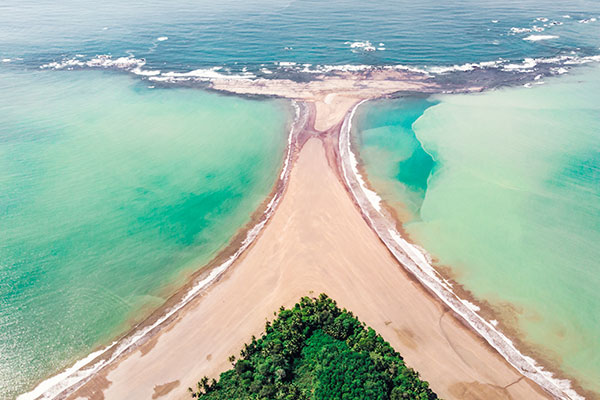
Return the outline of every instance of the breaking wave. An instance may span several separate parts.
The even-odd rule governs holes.
[[[443,82],[458,82],[474,73],[485,74],[479,77],[484,87],[492,87],[509,84],[527,84],[546,76],[565,74],[574,66],[600,61],[600,55],[581,56],[573,52],[569,54],[544,58],[526,58],[515,61],[501,58],[483,62],[436,66],[390,65],[349,64],[339,65],[318,65],[288,61],[280,61],[255,67],[240,67],[234,68],[223,66],[217,66],[186,71],[165,71],[147,67],[146,60],[132,55],[114,58],[110,55],[99,55],[89,58],[79,54],[73,57],[40,65],[41,69],[67,70],[82,69],[112,69],[125,71],[152,82],[170,84],[204,82],[221,79],[235,80],[270,79],[311,79],[317,75],[338,74],[367,74],[373,71],[399,71],[424,75],[435,78]],[[553,39],[559,37],[554,35],[532,35],[523,38],[523,40],[534,42]],[[3,62],[11,62],[7,59]]]

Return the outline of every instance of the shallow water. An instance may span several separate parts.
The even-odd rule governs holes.
[[[187,89],[150,89],[134,79],[113,73],[93,71],[50,72],[0,74],[0,231],[0,398],[12,397],[36,380],[60,369],[129,326],[131,319],[162,304],[188,274],[211,259],[245,223],[271,190],[282,164],[290,112],[288,103],[276,101],[252,101]]]
[[[600,69],[593,67],[533,88],[514,88],[474,95],[447,95],[425,100],[403,99],[365,106],[356,117],[356,133],[362,159],[372,185],[405,220],[404,228],[413,239],[439,260],[440,264],[450,266],[458,281],[478,298],[489,301],[504,323],[518,330],[520,337],[583,384],[588,389],[599,392],[600,362],[600,323],[596,317],[600,312],[600,211]],[[407,162],[412,158],[433,160],[433,164]],[[426,175],[428,179],[415,186],[414,177]],[[415,123],[417,112],[423,113]]]

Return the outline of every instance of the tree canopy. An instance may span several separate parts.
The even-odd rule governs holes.
[[[219,380],[210,381],[205,377],[199,382],[196,390],[190,388],[193,397],[206,400],[257,399],[291,399],[319,400],[323,399],[356,400],[414,399],[423,400],[438,399],[437,395],[430,389],[428,383],[419,379],[418,373],[406,366],[401,356],[371,328],[365,326],[347,310],[338,308],[335,302],[322,293],[317,299],[305,297],[291,309],[281,308],[277,317],[272,323],[267,322],[264,335],[258,339],[253,336],[251,342],[245,345],[237,362],[234,356],[229,357],[234,367],[221,374]]]

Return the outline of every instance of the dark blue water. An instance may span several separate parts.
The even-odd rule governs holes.
[[[183,0],[169,1],[115,1],[67,0],[59,2],[47,0],[4,0],[0,6],[0,58],[7,64],[35,67],[54,61],[60,62],[80,55],[79,60],[88,60],[97,55],[128,56],[146,60],[145,70],[184,71],[221,66],[223,73],[250,71],[260,73],[276,70],[279,62],[310,64],[313,70],[320,65],[407,65],[430,69],[435,66],[447,66],[503,60],[520,63],[523,59],[564,56],[581,58],[600,54],[600,3],[595,0],[548,1],[544,0],[457,0],[453,2],[389,0],[368,3],[348,0],[325,1],[283,1],[218,2]],[[287,69],[305,69],[304,65],[288,66]]]

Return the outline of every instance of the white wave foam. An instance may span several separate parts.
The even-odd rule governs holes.
[[[246,71],[239,74],[226,74],[219,72],[224,69],[221,67],[214,67],[207,69],[198,69],[187,72],[168,72],[160,74],[161,75],[152,76],[148,79],[155,81],[172,83],[190,81],[201,81],[199,82],[210,81],[216,79],[222,79],[239,80],[256,78],[255,74]]]
[[[502,63],[501,59],[496,61],[491,61],[476,63],[468,63],[460,65],[446,66],[441,66],[429,67],[427,70],[432,73],[437,74],[442,74],[450,72],[465,72],[472,71],[476,69],[496,68]]]
[[[282,192],[278,191],[269,202],[263,216],[262,220],[248,231],[245,238],[236,252],[223,263],[211,271],[205,279],[196,282],[193,286],[182,298],[179,302],[153,323],[136,331],[132,336],[110,345],[89,355],[64,371],[42,382],[30,392],[20,395],[16,400],[53,399],[70,389],[74,389],[85,382],[102,368],[109,364],[137,344],[151,332],[158,327],[187,304],[209,285],[225,272],[233,263],[250,245],[256,238],[273,214],[282,197]],[[286,185],[289,179],[291,159],[293,152],[291,147],[294,139],[306,122],[306,112],[302,113],[297,103],[293,102],[296,113],[288,138],[288,148],[282,172],[278,184]],[[84,368],[95,359],[115,348],[108,358],[100,360],[87,368]]]
[[[319,65],[313,66],[309,64],[303,64],[303,67],[295,66],[297,72],[317,74],[325,74],[333,72],[359,72],[379,69],[403,71],[411,72],[425,75],[438,74],[444,74],[456,72],[467,72],[484,69],[496,69],[508,72],[531,72],[534,68],[540,64],[582,64],[600,60],[600,55],[581,57],[575,54],[545,58],[526,58],[519,62],[510,62],[509,60],[501,59],[476,63],[469,63],[445,66],[429,66],[421,67],[401,65],[393,65],[377,66],[361,64],[357,65]],[[293,67],[285,68],[287,70],[295,68]]]
[[[380,70],[403,71],[421,74],[427,76],[459,72],[467,72],[485,69],[496,69],[507,72],[533,72],[539,64],[557,64],[562,67],[566,66],[600,61],[600,55],[592,56],[579,56],[573,51],[571,55],[566,55],[547,58],[526,58],[520,62],[516,62],[503,59],[474,63],[469,63],[445,66],[433,66],[385,65],[381,66],[361,64],[329,65],[298,64],[294,62],[283,61],[274,63],[274,68],[270,69],[261,64],[260,74],[269,75],[279,69],[288,72],[315,74],[342,73],[354,73]],[[258,77],[245,67],[239,73],[231,73],[230,69],[219,66],[184,72],[162,72],[158,70],[144,69],[146,61],[133,56],[113,58],[109,55],[99,55],[86,61],[81,54],[75,57],[65,59],[61,61],[44,64],[39,68],[64,69],[89,68],[112,68],[124,70],[157,82],[178,83],[194,81],[207,82],[216,79],[241,80],[246,79],[254,79]],[[534,42],[553,39],[559,37],[552,35],[529,35],[522,40]],[[555,73],[557,69],[551,69],[551,73]]]
[[[514,27],[510,28],[510,34],[517,34],[535,32],[541,32],[545,30],[545,29],[546,28],[535,25],[530,28],[524,28]]]
[[[548,40],[555,39],[559,38],[559,36],[553,35],[530,35],[524,38],[523,39],[523,40],[528,41],[535,42],[544,40]]]
[[[2,62],[7,63],[12,61],[12,59],[8,58],[4,58],[3,57]]]
[[[32,391],[17,397],[17,400],[31,400],[40,398],[45,399],[50,399],[53,398],[46,395],[51,389],[58,387],[60,390],[55,394],[59,394],[63,389],[79,382],[81,373],[80,370],[96,358],[110,349],[115,345],[115,341],[112,344],[101,350],[99,350],[90,354],[86,357],[76,362],[73,366],[58,374],[42,382]]]
[[[75,67],[106,68],[114,68],[128,70],[136,68],[140,68],[146,64],[145,59],[138,59],[132,56],[121,57],[113,59],[111,55],[99,55],[89,60],[85,61],[79,59],[79,55],[73,58],[67,59],[60,62],[53,62],[42,65],[40,68],[45,69],[47,68],[52,69],[71,69]]]
[[[533,30],[530,28],[525,28],[511,27],[510,30],[510,32],[514,34],[525,33],[531,32]]]
[[[369,41],[368,40],[366,41],[360,41],[350,42],[348,41],[344,43],[348,45],[349,45],[352,50],[356,52],[357,51],[364,51],[369,52],[376,51],[376,47]]]
[[[356,110],[364,101],[354,107],[344,120],[340,133],[339,148],[343,177],[347,186],[368,222],[395,258],[425,286],[434,293],[449,307],[460,316],[512,365],[525,376],[530,378],[554,396],[561,399],[581,400],[585,399],[572,389],[570,381],[554,378],[552,373],[544,370],[530,357],[524,355],[517,350],[512,341],[494,327],[493,323],[485,320],[477,312],[479,307],[459,297],[435,270],[423,252],[403,238],[396,229],[394,222],[389,220],[381,211],[380,199],[378,195],[373,196],[366,187],[355,163],[356,158],[353,154],[350,142],[350,133],[352,120]]]
[[[39,67],[42,69],[51,69],[60,70],[65,69],[70,70],[78,68],[94,68],[117,69],[128,71],[136,75],[149,77],[152,76],[156,76],[160,74],[160,70],[145,70],[141,68],[147,63],[144,59],[139,59],[132,56],[114,58],[110,55],[98,55],[88,60],[83,60],[84,55],[78,54],[75,57],[66,59],[59,62],[50,62]]]
[[[162,37],[158,37],[156,40],[160,42],[168,40],[168,37],[166,36],[160,36]]]
[[[481,310],[480,307],[473,303],[468,301],[469,300],[461,299],[462,303],[464,304],[470,309],[475,312],[479,312]]]
[[[142,76],[148,76],[146,77],[152,76],[156,76],[160,74],[160,70],[142,70],[142,69],[138,67],[131,70],[131,72],[137,75]]]
[[[568,73],[568,69],[567,69],[563,67],[558,67],[560,68],[556,68],[552,69],[552,72],[558,75],[562,75],[563,74]]]

